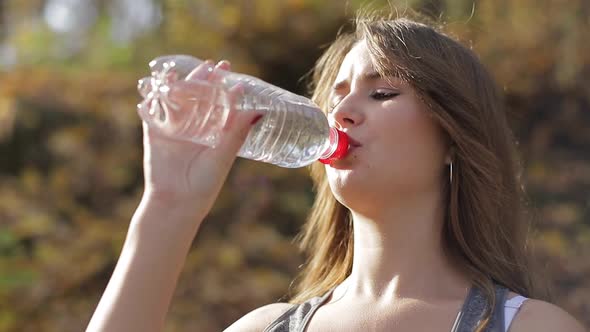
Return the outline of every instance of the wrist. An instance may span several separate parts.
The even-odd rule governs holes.
[[[162,209],[178,215],[183,215],[195,217],[201,215],[200,211],[207,210],[199,204],[198,200],[192,195],[175,192],[156,190],[146,188],[143,193],[141,200],[141,204],[148,206],[154,209]]]
[[[159,192],[145,191],[138,207],[131,221],[131,227],[141,233],[152,233],[169,234],[175,236],[180,234],[184,234],[192,238],[196,233],[208,211],[199,207],[199,202],[177,195]]]

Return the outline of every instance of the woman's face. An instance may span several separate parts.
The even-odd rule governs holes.
[[[351,149],[346,157],[326,167],[327,176],[333,193],[340,202],[351,209],[372,209],[379,208],[379,204],[391,204],[393,200],[407,199],[413,195],[440,189],[441,177],[444,167],[447,149],[443,133],[426,108],[415,93],[412,87],[398,79],[392,78],[392,86],[374,70],[365,41],[359,41],[346,56],[341,66],[333,87],[330,99],[332,109],[328,117],[330,124],[346,132],[351,140]]]

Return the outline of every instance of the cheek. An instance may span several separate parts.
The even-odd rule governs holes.
[[[397,113],[389,119],[380,123],[377,140],[380,142],[377,153],[379,157],[372,163],[373,167],[390,169],[396,176],[413,176],[424,177],[436,173],[444,161],[444,142],[440,130],[434,121],[425,112],[412,111]]]

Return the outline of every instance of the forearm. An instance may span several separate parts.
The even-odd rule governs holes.
[[[183,209],[172,209],[166,204],[159,204],[149,199],[144,199],[133,216],[121,255],[111,278],[86,331],[107,331],[111,332],[124,331],[162,331],[165,317],[187,254],[200,222],[199,218]]]

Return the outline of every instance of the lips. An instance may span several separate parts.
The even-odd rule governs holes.
[[[360,143],[355,139],[350,136],[351,135],[346,134],[348,142],[348,148],[346,151],[346,153],[343,158],[339,159],[332,159],[327,162],[323,162],[328,164],[334,168],[340,168],[344,165],[341,163],[345,162],[345,160],[349,159],[349,154],[350,156],[351,152],[357,148],[362,146],[362,144]]]
[[[350,148],[355,147],[359,147],[363,145],[359,143],[359,142],[352,138],[353,137],[348,136],[349,142],[349,146]]]

